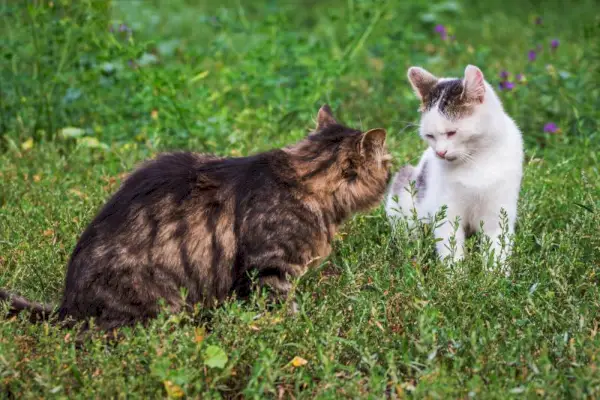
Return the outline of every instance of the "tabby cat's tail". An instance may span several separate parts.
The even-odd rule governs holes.
[[[44,321],[54,316],[56,313],[55,307],[51,305],[47,305],[31,301],[22,296],[11,293],[3,289],[0,289],[0,302],[7,302],[9,305],[8,317],[11,317],[25,311],[30,312],[30,321],[33,322]]]

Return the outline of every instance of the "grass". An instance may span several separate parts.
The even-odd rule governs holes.
[[[429,237],[409,241],[407,232],[392,234],[381,209],[354,218],[346,225],[330,259],[298,281],[299,314],[288,318],[284,308],[266,309],[263,296],[202,312],[201,322],[188,315],[163,316],[148,326],[124,330],[124,340],[112,347],[96,336],[76,350],[72,333],[45,324],[31,325],[23,319],[0,320],[0,398],[103,398],[107,397],[276,398],[600,398],[600,133],[600,88],[600,11],[595,1],[582,1],[566,6],[557,1],[428,2],[332,1],[277,2],[265,0],[250,2],[132,1],[0,1],[0,34],[4,41],[0,71],[0,284],[38,301],[59,302],[69,253],[89,220],[136,163],[166,149],[185,148],[234,156],[248,154],[297,141],[310,128],[319,105],[328,101],[344,122],[362,128],[385,127],[397,166],[415,160],[425,147],[416,134],[417,104],[404,75],[409,65],[422,65],[437,74],[459,76],[468,62],[478,65],[494,85],[501,70],[524,73],[528,81],[500,94],[506,108],[524,131],[527,153],[511,278],[483,271],[476,254],[450,274],[434,260]],[[443,41],[434,31],[435,24],[444,24],[457,39]],[[543,45],[535,62],[528,62],[527,51]],[[561,129],[551,135],[542,129],[550,121]],[[559,48],[551,52],[549,42],[560,38]]]

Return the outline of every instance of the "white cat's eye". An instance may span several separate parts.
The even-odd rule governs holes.
[[[425,136],[429,139],[434,139],[434,136],[431,134],[426,134]]]
[[[447,137],[451,137],[455,135],[456,133],[456,131],[449,131],[447,132],[446,133]]]

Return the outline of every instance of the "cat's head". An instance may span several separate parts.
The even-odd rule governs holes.
[[[295,168],[303,184],[325,201],[333,202],[333,207],[340,207],[338,211],[342,214],[370,208],[378,204],[384,195],[389,177],[391,158],[385,143],[386,131],[380,128],[363,131],[346,127],[336,121],[329,106],[323,105],[318,112],[316,129],[308,134],[305,139],[288,149],[293,156]]]
[[[482,144],[486,130],[486,123],[489,123],[490,108],[499,104],[491,86],[485,82],[483,74],[480,69],[472,65],[468,65],[465,70],[463,78],[438,78],[420,67],[411,67],[408,71],[408,78],[417,96],[421,101],[421,112],[420,135],[435,152],[438,157],[450,163],[459,163],[468,161]]]

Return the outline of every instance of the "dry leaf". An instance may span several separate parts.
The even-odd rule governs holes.
[[[44,231],[43,232],[43,236],[50,237],[48,236],[52,236],[54,235],[54,231],[52,229],[48,229]]]
[[[41,178],[41,176],[37,174],[33,176],[33,178],[34,182],[40,182]]]
[[[296,356],[292,359],[291,364],[295,367],[300,367],[305,365],[309,362],[307,360],[301,357],[297,356]]]
[[[184,396],[184,393],[180,386],[177,385],[168,380],[167,380],[163,382],[164,384],[165,389],[169,398],[180,398]]]
[[[395,387],[397,398],[402,399],[406,397],[405,391],[404,390],[400,384],[396,384]]]
[[[153,120],[157,120],[158,118],[158,110],[154,109],[151,112],[151,117]]]
[[[195,334],[194,341],[197,343],[201,343],[204,339],[206,335],[206,329],[203,327],[199,327],[195,328]]]
[[[71,189],[68,191],[83,199],[87,198],[87,196],[82,192],[77,189]]]

